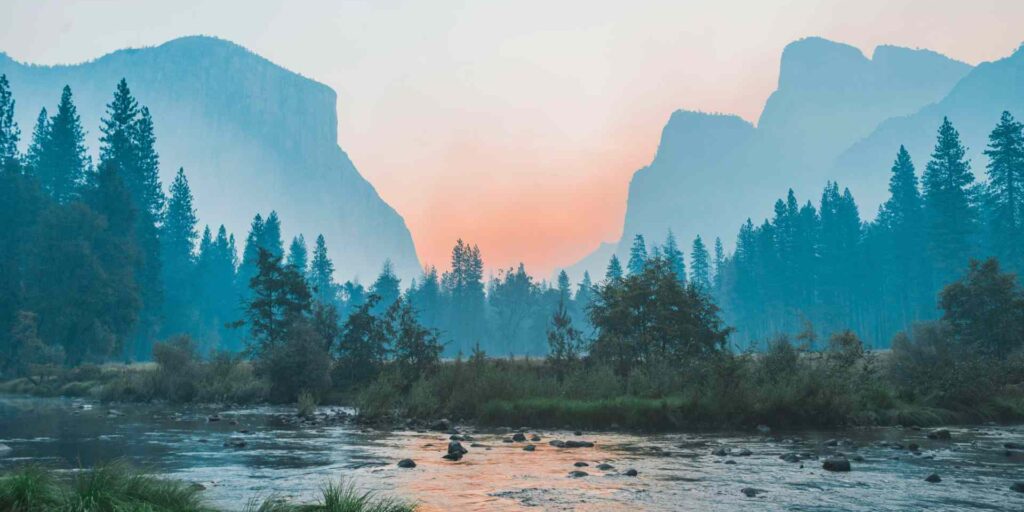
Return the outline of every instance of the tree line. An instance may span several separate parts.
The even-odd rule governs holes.
[[[672,276],[679,288],[664,297],[666,301],[687,301],[710,328],[702,337],[741,344],[783,333],[800,333],[813,343],[818,334],[850,328],[879,346],[914,322],[938,317],[935,296],[942,286],[957,279],[971,257],[994,255],[1012,272],[1024,267],[1024,137],[1021,124],[1005,112],[988,139],[987,182],[976,182],[959,135],[947,119],[939,129],[935,148],[920,180],[908,152],[901,146],[892,169],[890,196],[873,222],[863,222],[851,192],[830,181],[817,204],[799,202],[792,191],[776,203],[773,217],[756,226],[750,219],[740,229],[734,253],[726,254],[719,238],[709,247],[699,235],[690,245],[688,261],[671,230],[659,246],[636,235],[625,265],[613,256],[600,282],[585,274],[575,287],[563,270],[554,282],[534,278],[522,264],[485,276],[481,249],[460,239],[454,246],[448,271],[429,266],[405,287],[385,257],[380,274],[366,286],[353,279],[340,284],[323,235],[318,235],[310,248],[301,234],[285,245],[278,213],[256,214],[240,251],[224,226],[200,229],[186,173],[180,168],[165,194],[161,181],[153,120],[146,106],[140,106],[123,79],[117,85],[102,121],[98,165],[91,162],[70,87],[64,87],[55,115],[41,110],[26,152],[19,152],[20,131],[13,119],[15,103],[5,76],[0,78],[0,193],[4,201],[0,247],[0,341],[8,353],[32,353],[68,364],[117,358],[148,359],[155,340],[186,333],[198,341],[200,353],[259,351],[264,343],[244,320],[249,320],[263,259],[299,277],[310,296],[300,316],[309,318],[329,347],[331,329],[343,333],[349,322],[402,316],[434,335],[444,356],[475,353],[569,356],[593,349],[622,358],[660,358],[663,352],[634,353],[601,337],[622,326],[595,324],[593,310],[607,307],[612,282],[638,293],[645,289],[627,278]],[[709,312],[712,305],[733,329],[725,329]]]
[[[734,254],[716,260],[714,294],[737,332],[736,342],[749,342],[780,333],[803,333],[813,341],[816,334],[851,328],[876,346],[887,346],[893,335],[917,322],[937,319],[940,313],[935,297],[942,288],[962,276],[972,258],[994,257],[1010,272],[1024,271],[1024,135],[1021,124],[1008,112],[1004,112],[987,140],[986,182],[976,180],[963,143],[949,118],[938,128],[935,146],[920,178],[908,150],[900,146],[891,169],[889,196],[872,222],[863,222],[851,191],[833,182],[827,184],[816,207],[810,200],[801,204],[792,192],[775,203],[773,217],[758,225],[749,220],[740,227]]]

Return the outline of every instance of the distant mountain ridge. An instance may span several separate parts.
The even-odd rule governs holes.
[[[234,43],[211,37],[197,36],[176,39],[155,47],[117,51],[83,64],[51,66],[22,64],[0,53],[0,72],[8,76],[16,102],[16,118],[27,140],[41,106],[53,110],[64,84],[70,84],[87,134],[87,145],[96,159],[100,119],[119,79],[124,77],[141,104],[149,107],[154,118],[163,181],[166,187],[179,167],[184,167],[192,186],[201,223],[224,224],[242,243],[254,214],[278,210],[287,238],[302,232],[310,244],[318,232],[324,234],[340,280],[359,277],[364,283],[372,280],[388,257],[399,275],[408,280],[419,273],[420,267],[410,233],[402,218],[359,173],[337,141],[336,93],[329,87],[285,69]]]
[[[635,234],[643,234],[649,245],[662,242],[671,228],[688,257],[691,240],[700,233],[709,247],[716,235],[730,248],[740,225],[748,216],[756,222],[770,215],[773,202],[793,187],[800,201],[817,203],[826,181],[839,179],[842,186],[850,186],[861,208],[861,214],[871,218],[884,197],[862,183],[869,180],[886,187],[889,168],[899,144],[884,148],[875,169],[860,169],[856,179],[836,166],[836,160],[861,140],[868,138],[887,120],[912,115],[942,100],[977,71],[969,65],[931,51],[879,45],[870,59],[855,47],[812,36],[789,44],[782,53],[778,88],[769,97],[756,127],[736,116],[678,110],[672,114],[664,129],[653,163],[637,171],[630,182],[623,232],[614,253],[624,259]],[[585,269],[603,276],[603,265],[590,256],[567,270],[577,279]],[[989,129],[1002,110],[993,113]],[[923,153],[913,155],[920,160],[928,156]],[[930,127],[932,140],[937,123]]]

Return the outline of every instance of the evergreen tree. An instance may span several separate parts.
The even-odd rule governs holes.
[[[955,279],[966,264],[972,252],[972,237],[975,231],[976,217],[968,188],[974,180],[969,161],[965,157],[966,150],[962,144],[958,132],[946,117],[938,131],[937,142],[923,176],[925,214],[928,222],[928,245],[933,264],[933,290]]]
[[[379,317],[390,308],[400,297],[400,279],[395,275],[392,262],[388,258],[383,264],[381,272],[371,287],[370,292],[380,298],[372,312]]]
[[[20,140],[20,130],[14,119],[15,104],[6,75],[0,75],[0,170],[13,168],[18,163],[19,157],[18,144]]]
[[[45,107],[41,109],[32,133],[32,136],[28,150],[26,154],[26,166],[29,173],[36,175],[42,164],[42,159],[43,151],[48,145],[48,140],[50,133],[49,117]]]
[[[703,292],[708,293],[711,291],[711,282],[709,254],[699,234],[698,235],[694,240],[691,252],[691,265],[692,281],[693,285]]]
[[[452,251],[451,269],[442,276],[442,285],[451,300],[450,316],[446,320],[446,330],[455,343],[450,348],[456,352],[468,352],[473,346],[484,338],[487,328],[484,303],[485,297],[483,281],[483,263],[480,251],[476,245],[471,246],[459,238]]]
[[[441,311],[440,280],[436,267],[430,266],[425,268],[420,285],[411,289],[409,301],[416,311],[420,323],[429,328],[436,328],[440,325]]]
[[[627,264],[627,268],[630,275],[637,274],[642,272],[648,256],[643,235],[637,233],[634,237],[633,243],[630,250],[630,257]]]
[[[1024,125],[1016,121],[1010,113],[1004,111],[998,124],[989,136],[989,144],[984,153],[989,159],[987,170],[989,180],[988,191],[989,207],[992,211],[991,230],[991,239],[994,253],[1003,263],[1004,267],[1017,272],[1024,271]]]
[[[557,278],[558,293],[560,300],[567,304],[571,301],[572,295],[571,284],[568,275],[565,270],[561,270]]]
[[[249,232],[247,236],[243,250],[241,264],[238,271],[240,288],[244,290],[248,288],[248,282],[256,273],[256,263],[258,260],[259,249],[264,235],[265,223],[261,215],[256,213],[251,224]]]
[[[289,265],[302,275],[306,276],[308,268],[308,250],[303,235],[299,234],[298,236],[294,237],[289,247],[287,262]]]
[[[881,259],[882,267],[878,272],[881,282],[882,293],[891,300],[885,307],[896,311],[899,315],[894,328],[898,329],[923,316],[930,308],[931,297],[927,271],[928,262],[922,249],[925,245],[923,204],[913,163],[907,150],[901,144],[892,168],[889,186],[890,198],[881,206],[876,223],[882,237]]]
[[[196,262],[195,253],[195,246],[198,236],[196,211],[193,204],[193,197],[182,167],[178,172],[170,188],[170,199],[167,204],[167,210],[160,234],[160,245],[162,254],[163,288],[165,292],[164,315],[165,322],[164,329],[165,334],[177,334],[185,332],[194,326],[196,312],[194,298],[195,290],[189,279],[193,274]],[[208,228],[205,235],[210,235]]]
[[[148,213],[154,224],[159,224],[166,199],[161,186],[159,171],[159,156],[155,148],[155,138],[153,122],[148,108],[144,106],[140,109],[138,120],[135,124],[133,134],[136,153],[134,163],[135,171],[131,186],[136,188],[135,194],[142,210]]]
[[[609,282],[615,280],[623,278],[623,270],[618,258],[613,254],[606,269],[605,280]]]
[[[252,297],[246,304],[246,313],[249,332],[251,337],[249,349],[258,357],[284,344],[289,338],[289,334],[311,311],[312,305],[311,296],[304,280],[292,267],[281,264],[281,259],[260,247],[257,261],[258,273],[251,279]]]
[[[574,300],[578,303],[580,309],[584,310],[589,304],[593,295],[593,283],[590,275],[588,271],[584,271],[583,277],[578,285],[578,286]]]
[[[40,148],[34,173],[45,191],[55,200],[60,203],[66,203],[80,196],[80,188],[84,185],[91,164],[86,152],[84,141],[84,133],[78,113],[73,101],[70,87],[64,86],[57,113],[48,120],[45,138],[40,141]]]
[[[309,281],[315,300],[322,304],[334,304],[336,299],[335,285],[333,280],[334,268],[333,263],[328,256],[325,240],[321,233],[316,240],[309,272]]]
[[[284,254],[283,240],[282,238],[280,221],[276,211],[272,211],[267,218],[262,231],[259,245],[276,258],[283,258]]]
[[[722,288],[725,264],[725,258],[724,249],[720,237],[716,237],[714,245],[714,275],[713,282],[714,290],[718,293]]]
[[[663,255],[670,268],[682,284],[687,282],[685,259],[683,253],[679,248],[673,232],[669,229],[664,244]]]
[[[565,302],[560,300],[547,331],[548,351],[548,362],[555,373],[560,382],[578,361],[583,348],[582,333],[573,326],[572,319],[568,312]]]

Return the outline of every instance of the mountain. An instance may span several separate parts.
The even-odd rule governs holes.
[[[988,136],[1005,109],[1019,118],[1024,117],[1024,44],[1015,52],[1006,58],[980,64],[955,85],[944,98],[909,115],[889,119],[879,125],[868,136],[854,144],[838,157],[833,172],[837,179],[849,184],[863,198],[865,204],[877,206],[887,197],[888,174],[898,148],[902,143],[910,153],[920,174],[926,163],[935,145],[936,132],[944,116],[948,117],[960,133],[961,139],[967,147],[976,179],[984,179],[986,159],[982,153],[988,142]]]
[[[185,37],[156,47],[117,51],[90,62],[74,65],[42,66],[19,63],[0,53],[0,73],[7,74],[16,102],[16,118],[27,140],[41,106],[53,111],[65,83],[71,86],[87,134],[87,143],[96,162],[100,121],[117,83],[124,76],[140,104],[149,107],[154,118],[163,183],[168,184],[179,167],[184,167],[193,191],[201,223],[223,224],[237,237],[240,251],[254,214],[277,210],[282,220],[286,246],[291,236],[302,232],[311,245],[318,232],[324,234],[340,280],[358,276],[365,282],[372,280],[386,258],[391,258],[399,275],[407,279],[419,274],[420,268],[409,230],[401,217],[359,173],[337,140],[336,93],[325,85],[289,71],[233,43],[211,37]]]
[[[879,45],[870,59],[855,47],[818,38],[807,38],[789,44],[783,51],[777,89],[770,95],[756,127],[736,116],[682,111],[673,113],[664,129],[653,163],[635,172],[630,183],[622,235],[614,252],[623,259],[635,234],[643,234],[649,245],[662,242],[671,228],[688,257],[690,243],[699,233],[709,245],[717,235],[729,248],[741,223],[749,217],[757,221],[771,214],[773,202],[793,187],[802,203],[809,199],[816,203],[827,180],[836,179],[833,161],[853,144],[872,133],[885,119],[912,114],[942,99],[972,68],[968,65],[929,51]],[[603,276],[603,263],[590,256],[569,269],[575,279],[586,270]]]

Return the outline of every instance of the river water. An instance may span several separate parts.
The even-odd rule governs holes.
[[[313,500],[324,482],[344,479],[360,488],[418,503],[422,510],[802,510],[806,511],[1001,510],[1024,511],[1024,494],[1010,490],[1011,483],[1024,480],[1024,452],[1003,447],[1008,443],[1024,444],[1024,426],[985,426],[952,428],[950,441],[927,439],[927,431],[908,428],[878,428],[825,432],[756,432],[640,435],[527,429],[527,436],[540,435],[540,442],[508,443],[511,429],[471,432],[473,440],[462,443],[470,450],[460,462],[443,461],[449,435],[437,432],[380,432],[347,425],[300,428],[283,419],[289,408],[232,408],[107,405],[64,399],[0,397],[0,442],[13,449],[0,459],[0,469],[31,461],[66,468],[86,467],[120,457],[151,471],[204,485],[204,495],[213,506],[240,511],[250,497],[276,495],[299,501]],[[852,471],[840,474],[823,470],[820,458],[838,450],[851,456]],[[591,448],[557,448],[548,444],[552,439],[593,441]],[[395,463],[404,457],[416,460],[417,468],[399,469]],[[785,453],[805,454],[802,462],[787,462],[778,458]],[[246,446],[224,446],[231,438],[243,440]],[[928,483],[924,479],[935,472],[942,482]],[[893,444],[909,445],[919,444],[917,453]],[[743,494],[743,488],[757,489],[755,498]],[[573,470],[585,471],[587,476],[569,477]],[[627,469],[635,469],[638,476],[625,476]],[[526,443],[535,445],[535,451],[523,450]],[[729,455],[712,454],[724,447]]]

